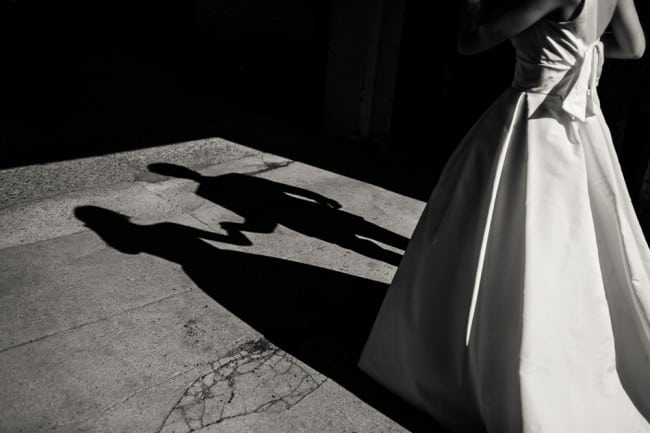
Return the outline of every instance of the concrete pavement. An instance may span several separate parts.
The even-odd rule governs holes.
[[[0,366],[0,432],[383,432],[434,431],[435,425],[355,370],[355,360],[406,242],[423,207],[422,202],[341,175],[219,139],[209,139],[105,156],[0,171]]]

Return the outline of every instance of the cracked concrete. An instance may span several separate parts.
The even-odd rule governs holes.
[[[280,223],[270,232],[244,232],[251,245],[230,244],[222,222],[241,224],[245,219],[235,211],[197,194],[198,182],[160,175],[146,170],[152,162],[167,162],[189,167],[210,178],[233,173],[291,186],[337,201],[344,211],[405,237],[410,234],[424,203],[367,184],[288,159],[217,139],[122,154],[0,171],[0,179],[16,179],[1,186],[0,235],[0,432],[168,432],[172,431],[231,432],[404,432],[403,427],[364,400],[345,375],[338,377],[336,361],[356,344],[345,339],[356,332],[338,321],[368,315],[392,276],[395,266]],[[75,217],[75,208],[90,205],[128,216],[128,227],[149,232],[138,241],[134,235],[103,233]],[[345,310],[354,298],[359,310]],[[177,234],[167,244],[162,233]],[[84,178],[95,170],[97,175],[84,184]],[[381,246],[399,254],[401,250],[390,245]],[[184,245],[200,248],[178,252]],[[140,249],[127,246],[145,242]]]
[[[264,339],[260,338],[246,342],[213,363],[210,371],[197,379],[189,386],[166,418],[159,433],[187,433],[229,420],[254,414],[279,413],[290,409],[316,390],[326,381],[326,377],[299,362]]]

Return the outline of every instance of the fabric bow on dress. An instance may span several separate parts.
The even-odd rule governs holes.
[[[598,40],[586,48],[583,58],[578,59],[577,71],[575,79],[563,99],[562,108],[565,112],[572,116],[572,120],[577,119],[584,123],[587,116],[596,114],[595,105],[597,102],[597,94],[595,90],[601,73],[604,61],[604,44]]]

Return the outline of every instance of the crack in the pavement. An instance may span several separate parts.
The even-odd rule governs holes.
[[[289,166],[295,162],[291,160],[287,160],[279,162],[268,162],[264,161],[264,155],[260,155],[260,158],[264,167],[260,169],[255,170],[248,172],[244,172],[241,174],[252,176],[264,173]]]
[[[62,424],[56,424],[50,428],[53,430],[73,424],[80,424],[96,418],[110,411],[119,405],[125,403],[143,392],[156,388],[169,382],[192,371],[205,366],[205,363],[194,364],[192,367],[175,373],[163,380],[151,385],[143,387],[137,389],[118,401],[112,403],[100,410],[84,418],[75,420]]]
[[[0,349],[0,354],[32,343],[38,342],[57,335],[82,328],[86,326],[98,323],[130,312],[141,308],[150,306],[187,293],[193,290],[192,288],[177,292],[167,296],[148,303],[135,306],[120,311],[110,315],[86,322],[48,334],[44,335],[4,348]]]
[[[315,372],[311,372],[292,357],[263,338],[243,343],[215,362],[211,363],[212,369],[191,383],[168,414],[157,433],[189,433],[224,421],[257,413],[277,413],[290,409],[321,386],[328,379]]]
[[[268,162],[264,160],[264,155],[258,155],[260,160],[263,167],[254,170],[238,172],[240,175],[254,176],[275,170],[287,167],[295,163],[295,161],[291,160],[286,160],[275,162]]]

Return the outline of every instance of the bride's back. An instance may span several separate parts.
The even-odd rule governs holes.
[[[611,21],[619,1],[617,0],[594,0],[598,3],[597,10],[597,24],[598,34],[602,34],[609,25]]]
[[[563,7],[557,10],[548,16],[548,19],[565,22],[569,21],[579,14],[580,10],[583,8],[586,1],[595,1],[597,4],[597,24],[598,34],[602,34],[609,25],[616,10],[619,0],[571,0]],[[488,19],[505,11],[516,6],[520,2],[517,0],[482,0],[482,6],[485,13],[484,16]]]
[[[458,51],[462,54],[475,54],[491,48],[508,39],[516,38],[530,28],[550,22],[555,22],[580,32],[592,39],[599,39],[609,25],[616,40],[605,41],[606,53],[608,57],[637,58],[642,55],[645,49],[645,40],[633,0],[531,0],[526,2],[511,0],[464,0],[468,4],[461,17],[457,43]],[[579,21],[583,24],[578,26],[572,25]]]
[[[582,8],[583,8],[586,1],[594,1],[598,4],[596,5],[597,15],[597,34],[602,34],[609,25],[611,21],[619,0],[583,0],[579,1],[573,1],[556,13],[561,21],[568,21],[577,16]]]

